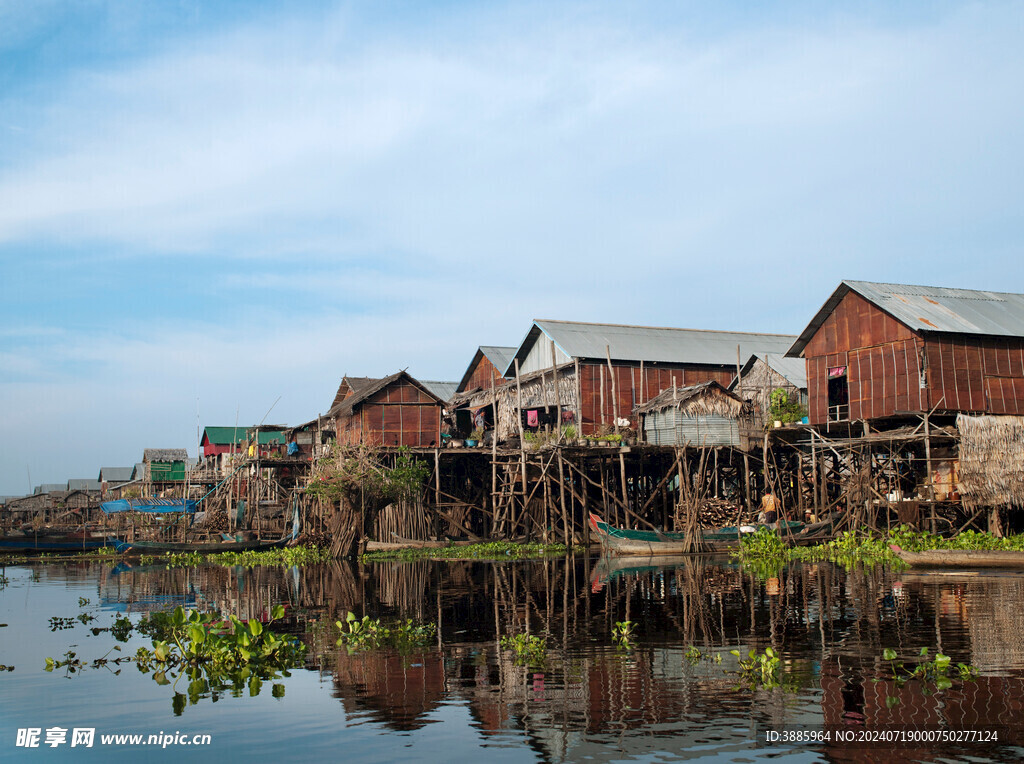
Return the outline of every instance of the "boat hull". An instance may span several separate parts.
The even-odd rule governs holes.
[[[108,546],[114,546],[114,543],[105,539],[83,538],[64,538],[49,536],[26,536],[24,537],[10,537],[0,538],[0,551],[5,552],[68,552],[67,553],[96,550]]]
[[[928,550],[921,552],[908,552],[892,544],[893,551],[902,561],[915,568],[1024,568],[1024,552],[979,550]]]
[[[127,542],[117,542],[116,549],[123,554],[195,553],[213,554],[227,552],[260,551],[284,547],[290,539],[289,537],[268,541],[229,541],[202,543],[145,541]]]

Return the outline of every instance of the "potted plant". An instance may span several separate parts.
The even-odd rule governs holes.
[[[467,447],[476,447],[482,440],[484,433],[484,429],[478,427],[473,430],[465,442]]]

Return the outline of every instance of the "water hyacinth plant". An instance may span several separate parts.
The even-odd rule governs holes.
[[[392,648],[403,654],[428,646],[433,642],[436,634],[436,627],[433,623],[417,624],[410,619],[386,625],[380,619],[371,619],[368,615],[360,619],[351,611],[347,613],[345,621],[337,621],[335,625],[341,633],[336,642],[338,646],[346,646],[350,652],[386,648]]]
[[[547,650],[546,639],[527,633],[503,636],[500,641],[501,647],[512,652],[516,663],[522,665],[527,665],[540,667],[544,665],[547,657]]]

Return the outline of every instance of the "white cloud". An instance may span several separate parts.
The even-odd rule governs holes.
[[[172,267],[227,262],[203,270],[201,287],[226,301],[228,318],[213,326],[154,311],[145,334],[114,328],[86,333],[58,326],[6,327],[0,333],[1,395],[17,432],[62,432],[60,461],[43,435],[0,454],[17,481],[24,463],[75,465],[119,444],[170,445],[192,436],[197,396],[204,424],[256,419],[282,394],[272,417],[298,422],[326,408],[341,373],[385,374],[405,366],[421,377],[458,379],[477,344],[518,342],[532,317],[797,332],[842,277],[1023,289],[1018,272],[1024,105],[1015,96],[1024,71],[1018,36],[1024,11],[1011,4],[956,7],[925,23],[890,24],[851,15],[723,29],[702,37],[684,24],[658,26],[610,11],[562,10],[557,23],[537,24],[533,12],[476,11],[423,29],[410,25],[373,31],[346,12],[308,22],[251,25],[157,46],[148,58],[119,68],[82,70],[47,89],[47,102],[4,100],[5,122],[19,126],[0,146],[0,270],[26,246],[100,258],[188,255]]]

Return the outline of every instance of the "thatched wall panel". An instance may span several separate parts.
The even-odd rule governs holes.
[[[983,507],[1024,509],[1024,416],[978,416],[958,415],[956,424],[961,436],[960,453],[960,491],[965,507],[973,511]]]

